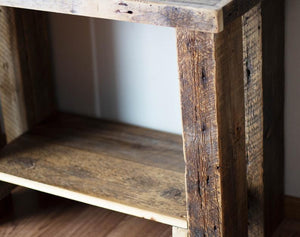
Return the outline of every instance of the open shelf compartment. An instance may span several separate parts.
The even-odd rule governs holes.
[[[187,228],[186,217],[184,174],[184,165],[181,136],[128,125],[66,114],[58,113],[35,127],[9,144],[0,151],[0,180],[33,189],[97,206],[183,228]]]

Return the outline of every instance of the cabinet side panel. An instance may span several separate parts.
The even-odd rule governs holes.
[[[248,225],[249,236],[253,237],[264,236],[263,196],[264,192],[263,175],[263,99],[262,76],[262,29],[261,8],[260,4],[242,16],[243,34],[243,62],[244,68],[245,112],[246,151],[247,169],[248,195]]]
[[[218,34],[209,34],[181,29],[177,29],[178,58],[181,93],[181,100],[183,124],[184,151],[186,166],[186,185],[189,235],[193,237],[204,236],[247,236],[247,191],[246,178],[244,104],[243,60],[242,39],[242,30],[241,17],[227,25],[224,31]]]
[[[50,45],[48,33],[48,25],[47,14],[33,11],[1,7],[0,18],[1,27],[0,32],[1,37],[0,40],[0,95],[2,110],[2,114],[7,142],[9,142],[29,129],[35,124],[44,119],[54,111],[55,105],[52,76]]]

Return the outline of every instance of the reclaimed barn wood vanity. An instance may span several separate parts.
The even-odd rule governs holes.
[[[120,212],[164,223],[173,226],[173,236],[209,237],[214,236],[234,237],[251,236],[270,236],[282,219],[283,183],[283,101],[284,79],[284,0],[278,0],[132,0],[0,0],[0,95],[3,125],[1,138],[0,169],[0,196],[5,196],[14,184]],[[176,27],[179,76],[173,80],[180,85],[183,132],[181,136],[119,123],[58,112],[56,108],[47,12],[52,12],[172,27]]]

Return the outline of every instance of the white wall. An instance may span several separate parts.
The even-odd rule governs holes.
[[[56,83],[59,106],[61,110],[93,116],[107,118],[156,129],[181,134],[181,124],[179,96],[179,87],[177,71],[175,29],[146,25],[68,16],[53,14],[51,18],[53,44],[56,75]],[[300,0],[288,0],[286,10],[286,90],[285,125],[285,148],[286,152],[285,167],[285,194],[300,197],[300,109],[298,109],[298,95],[300,91],[300,50],[298,43],[300,39]]]
[[[116,120],[151,128],[177,133],[182,133],[179,92],[179,84],[177,72],[176,38],[174,28],[169,28],[138,24],[60,15],[55,14],[51,16],[53,45],[56,73],[56,84],[60,109],[72,112]]]

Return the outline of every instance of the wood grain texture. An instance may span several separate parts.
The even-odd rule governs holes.
[[[5,213],[3,213],[6,218],[1,218],[0,237],[35,237],[39,236],[44,237],[96,237],[163,237],[171,237],[171,227],[155,222],[135,217],[80,203],[27,189],[19,188],[13,192],[11,200]]]
[[[247,236],[247,201],[245,148],[244,117],[244,97],[242,39],[242,28],[241,19],[237,19],[227,26],[223,32],[216,35],[179,29],[177,35],[180,82],[184,137],[184,151],[186,166],[186,179],[187,199],[189,232],[191,236]]]
[[[245,96],[245,121],[246,143],[247,174],[248,192],[248,236],[258,237],[259,236],[264,236],[264,216],[263,212],[264,202],[263,163],[263,99],[262,76],[262,31],[261,6],[259,3],[258,5],[242,16],[243,34],[243,54],[244,74]]]
[[[182,144],[180,136],[124,125],[67,115],[60,115],[38,126],[29,133],[23,135],[5,147],[0,153],[0,180],[75,200],[98,206],[176,226],[186,228],[186,210],[184,184],[184,170],[182,148]]]
[[[179,27],[179,26],[216,32],[220,31],[223,27],[222,10],[219,6],[214,6],[218,3],[222,2],[221,0],[179,1],[172,1],[174,2],[159,0],[148,1],[130,0],[104,0],[100,1],[96,0],[67,0],[50,1],[20,0],[0,0],[0,5],[14,7],[18,7],[53,12],[101,18],[143,23],[147,23],[164,26]]]
[[[264,207],[265,229],[265,236],[271,236],[283,218],[284,172],[283,174],[284,164],[284,124],[283,120],[284,112],[284,1],[280,0],[266,1],[262,1],[262,22],[263,66],[263,76],[264,126],[264,174]]]
[[[52,73],[51,68],[50,45],[48,38],[48,25],[46,15],[39,12],[24,10],[1,7],[0,12],[1,35],[0,42],[0,95],[2,110],[2,114],[7,142],[11,141],[53,112],[55,103],[51,77]]]
[[[262,0],[231,0],[233,1],[228,1],[228,4],[224,6],[223,11],[224,25],[228,24],[229,23],[237,18],[241,16],[250,10]]]
[[[21,134],[28,129],[26,114],[24,95],[22,88],[22,77],[17,38],[17,28],[15,18],[15,13],[13,9],[1,7],[0,10],[0,32],[1,36],[0,45],[0,93],[2,116],[5,128],[6,139],[9,142]]]
[[[225,21],[226,24],[240,16],[255,5],[259,0],[174,0],[170,1],[158,0],[146,0],[142,1],[136,0],[87,0],[83,1],[79,0],[59,0],[54,2],[45,0],[41,1],[29,0],[0,0],[0,5],[6,6],[39,10],[45,11],[94,17],[118,20],[142,23],[147,23],[164,26],[177,27],[183,27],[199,31],[217,33],[223,30]]]

